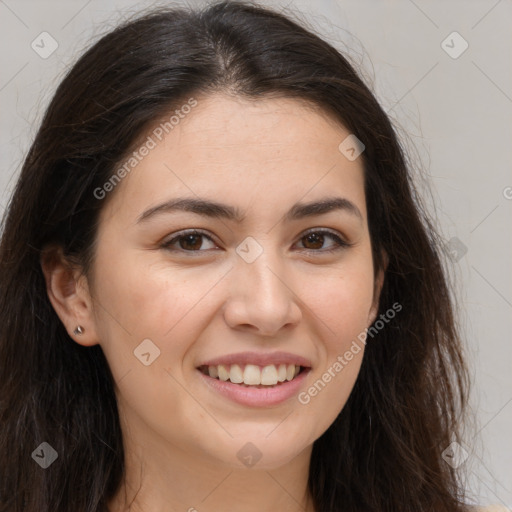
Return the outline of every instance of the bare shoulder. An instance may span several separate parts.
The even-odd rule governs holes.
[[[474,506],[469,509],[472,512],[512,512],[512,509],[506,507],[502,505],[491,505],[487,506]]]

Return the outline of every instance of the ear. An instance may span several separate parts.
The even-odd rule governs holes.
[[[66,329],[70,337],[82,346],[91,346],[98,343],[98,338],[96,332],[93,311],[93,302],[90,295],[86,277],[80,273],[80,269],[70,263],[64,255],[61,247],[51,246],[43,249],[40,259],[42,270],[45,278],[47,294],[53,307]],[[83,334],[78,335],[73,332],[79,324],[84,330]]]
[[[373,300],[371,308],[369,312],[368,319],[368,326],[370,326],[375,320],[377,316],[379,305],[380,296],[382,289],[384,283],[386,270],[389,262],[388,256],[386,252],[382,250],[382,266],[375,277],[374,284]]]

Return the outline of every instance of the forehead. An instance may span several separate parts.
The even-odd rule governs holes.
[[[195,148],[200,145],[202,151],[215,153],[221,151],[225,154],[244,151],[252,158],[266,159],[278,156],[291,157],[301,149],[314,152],[316,148],[325,150],[329,148],[333,149],[333,136],[336,141],[346,130],[340,123],[336,123],[329,115],[313,104],[289,98],[270,98],[250,99],[219,94],[200,98],[193,110],[180,121],[176,137],[165,137],[166,142],[170,145],[191,146]],[[286,147],[292,148],[288,154],[285,150]]]
[[[339,145],[349,134],[346,128],[314,105],[290,98],[264,98],[253,100],[219,94],[195,98],[195,106],[185,109],[178,108],[156,122],[141,139],[141,143],[152,146],[116,188],[116,195],[121,195],[134,212],[142,209],[159,200],[184,194],[221,198],[243,208],[246,203],[264,198],[268,204],[278,204],[284,200],[283,192],[295,201],[308,194],[314,199],[314,194],[324,196],[336,189],[346,194],[364,210],[364,187],[361,158],[351,162],[339,151]]]

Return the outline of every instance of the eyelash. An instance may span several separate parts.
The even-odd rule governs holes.
[[[334,239],[337,245],[330,249],[305,249],[306,252],[311,253],[332,253],[349,247],[353,244],[344,241],[340,236],[329,230],[324,229],[312,228],[304,233],[299,239],[299,241],[311,234],[316,234],[327,235],[333,239]],[[206,252],[206,250],[187,250],[179,248],[177,249],[170,247],[183,238],[191,235],[202,236],[208,239],[213,243],[216,243],[210,236],[201,230],[193,229],[194,230],[185,231],[180,233],[169,240],[163,243],[161,247],[169,251],[175,252],[198,253]]]

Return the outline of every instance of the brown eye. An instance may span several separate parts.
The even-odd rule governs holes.
[[[182,249],[189,250],[197,250],[201,247],[203,242],[202,235],[196,235],[192,234],[190,235],[186,235],[179,238],[179,244]]]
[[[307,235],[302,239],[307,241],[307,244],[305,244],[306,248],[311,249],[319,249],[323,246],[324,242],[324,237],[322,234],[316,233],[312,233]]]
[[[324,252],[330,252],[347,247],[351,245],[343,240],[336,234],[326,230],[317,230],[315,231],[311,231],[302,236],[301,241],[303,241],[304,248],[309,251],[326,253]],[[329,238],[335,242],[331,247],[323,250],[321,249]]]
[[[203,252],[207,249],[201,249],[204,243],[205,239],[209,240],[214,246],[213,240],[206,234],[200,231],[193,231],[180,234],[174,237],[170,240],[162,244],[162,247],[168,250],[173,251],[196,252]]]

